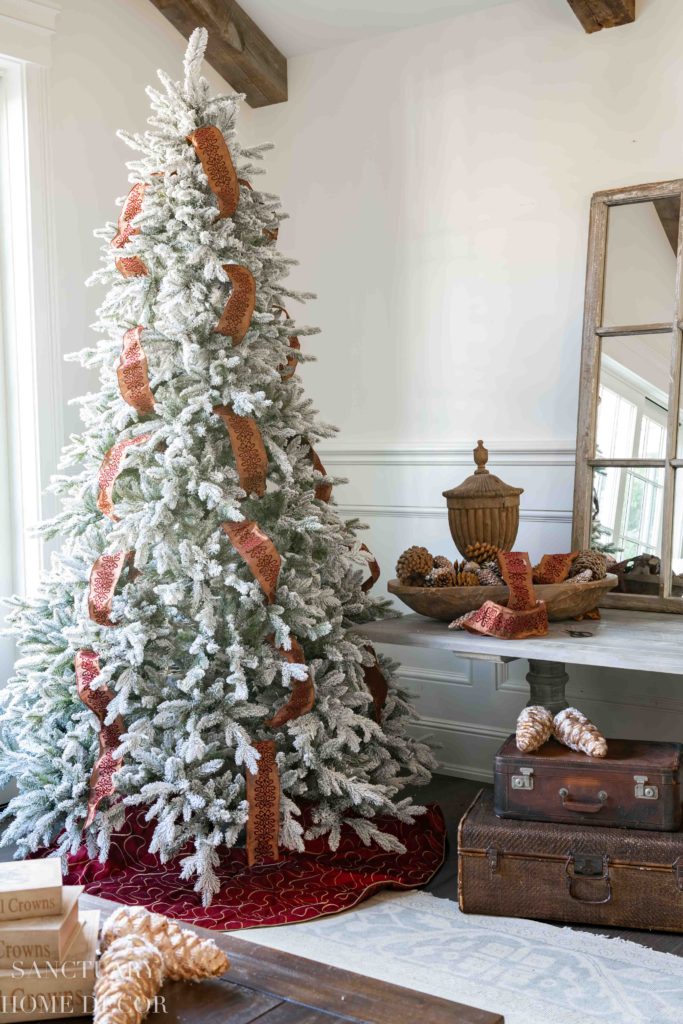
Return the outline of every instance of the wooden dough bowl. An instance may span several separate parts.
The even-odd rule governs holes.
[[[455,587],[443,587],[439,588],[407,586],[394,579],[387,583],[389,592],[395,595],[415,612],[434,619],[449,622],[466,612],[476,610],[489,600],[502,605],[507,604],[509,594],[507,586]],[[556,621],[572,619],[596,607],[607,592],[618,584],[617,576],[609,573],[605,579],[576,584],[567,582],[553,585],[538,585],[534,587],[537,598],[546,601],[549,620]]]

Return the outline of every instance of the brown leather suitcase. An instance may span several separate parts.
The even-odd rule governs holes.
[[[481,791],[460,822],[458,837],[458,893],[460,909],[466,913],[518,917],[647,930],[683,932],[683,833],[619,829],[501,819],[494,812],[493,793]]]
[[[498,816],[529,820],[571,823],[609,827],[677,831],[681,826],[681,745],[676,743],[637,741],[609,739],[607,758],[595,758],[575,752],[552,740],[532,754],[523,754],[516,747],[515,736],[510,736],[495,757],[495,811]]]

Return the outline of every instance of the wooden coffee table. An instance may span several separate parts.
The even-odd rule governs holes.
[[[178,982],[166,983],[162,991],[167,1012],[150,1015],[149,1024],[249,1024],[256,1021],[260,1024],[504,1024],[503,1016],[373,979],[259,945],[219,932],[193,927],[199,935],[212,938],[230,956],[231,968],[224,978],[194,984]],[[115,903],[85,894],[80,901],[82,908],[102,910],[102,921],[118,907]]]

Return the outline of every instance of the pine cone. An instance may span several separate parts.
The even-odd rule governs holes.
[[[456,586],[456,571],[450,566],[433,569],[425,578],[425,584],[429,587],[449,587]]]
[[[593,580],[593,574],[591,569],[586,569],[569,578],[566,582],[573,583],[582,583],[589,582]]]
[[[479,581],[477,577],[474,573],[466,571],[459,571],[455,573],[456,581],[456,586],[479,586]]]
[[[94,987],[94,1013],[93,1024],[139,1024],[146,1015],[161,987],[163,980],[163,960],[160,952],[142,936],[129,934],[116,939],[104,952],[99,962],[97,977]]]
[[[486,561],[481,564],[481,569],[485,569],[491,571],[495,573],[500,577],[502,582],[502,577],[500,571],[500,566],[498,560],[494,560]]]
[[[487,561],[497,561],[497,557],[499,548],[494,545],[482,542],[477,542],[466,547],[463,553],[468,560],[481,564]]]
[[[569,572],[569,577],[571,578],[586,570],[590,569],[592,574],[592,578],[596,580],[603,579],[607,573],[607,560],[605,555],[599,551],[591,550],[584,550],[579,552],[573,562]]]
[[[503,586],[503,579],[495,572],[485,568],[480,567],[476,573],[479,584],[483,586]]]
[[[555,714],[553,726],[554,735],[557,740],[573,750],[585,753],[593,757],[605,757],[607,753],[607,744],[605,739],[599,731],[579,709],[569,707]]]
[[[202,939],[189,929],[182,929],[178,923],[162,915],[150,912],[141,906],[125,906],[117,909],[104,924],[101,937],[101,945],[104,950],[125,936],[140,936],[155,947],[162,957],[165,977],[171,980],[199,980],[224,974],[229,968],[228,958],[211,939]]]
[[[441,555],[436,555],[433,560],[433,568],[444,568],[453,569],[453,562],[445,556]]]
[[[479,563],[469,560],[464,560],[460,568],[460,571],[474,573],[475,575],[479,572],[480,567]]]
[[[517,719],[516,736],[516,746],[522,753],[529,753],[538,749],[553,736],[553,713],[541,706],[526,706],[522,711]]]
[[[472,614],[471,610],[470,612],[465,613],[458,617],[449,624],[448,629],[455,630],[464,630],[466,622]]]
[[[400,582],[406,585],[422,585],[424,578],[431,570],[433,566],[433,557],[426,548],[419,546],[412,546],[401,554],[396,565],[396,572]]]

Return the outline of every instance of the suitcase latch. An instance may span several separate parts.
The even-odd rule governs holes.
[[[659,792],[658,786],[648,783],[648,777],[644,775],[634,775],[635,787],[635,797],[639,799],[654,800],[658,800]]]
[[[683,892],[683,857],[679,857],[673,864],[673,869],[676,887],[679,892]]]
[[[521,790],[533,790],[534,786],[534,781],[533,777],[534,769],[530,767],[520,767],[520,774],[512,775],[511,778],[511,785],[512,789]]]

